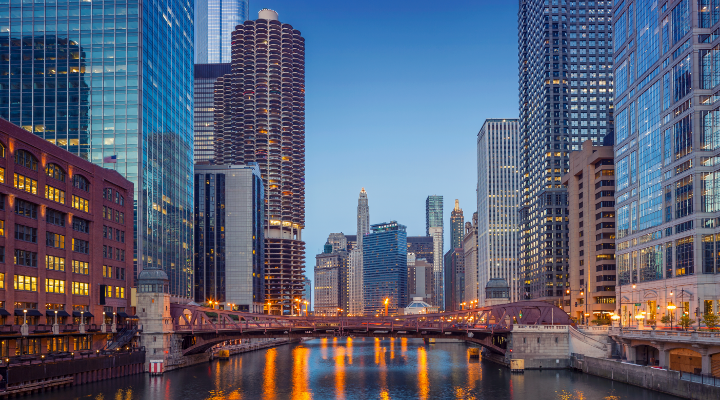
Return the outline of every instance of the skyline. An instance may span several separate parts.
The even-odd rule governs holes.
[[[306,227],[302,235],[306,245],[306,275],[313,280],[313,255],[321,253],[328,234],[333,232],[356,233],[357,193],[365,186],[372,211],[370,223],[375,224],[395,220],[408,227],[408,236],[425,236],[425,198],[430,195],[442,195],[451,205],[456,198],[471,217],[476,201],[476,146],[477,134],[486,118],[517,118],[517,3],[454,1],[439,9],[430,1],[415,2],[411,10],[400,4],[389,4],[373,1],[357,4],[339,4],[323,1],[302,4],[285,0],[268,0],[251,3],[250,18],[255,20],[260,9],[269,8],[278,12],[282,21],[292,24],[306,39]],[[455,20],[454,29],[439,29],[441,21]],[[452,207],[445,207],[443,220],[448,226]],[[447,59],[448,52],[461,52],[463,58]],[[374,153],[389,155],[379,164]],[[444,241],[451,243],[448,229]]]

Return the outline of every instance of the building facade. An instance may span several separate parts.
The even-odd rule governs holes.
[[[424,259],[432,265],[434,258],[434,249],[433,238],[429,236],[408,236],[407,239],[407,252],[415,254],[416,259]]]
[[[388,309],[391,315],[396,314],[407,305],[407,244],[406,227],[392,220],[391,222],[371,225],[371,232],[363,238],[363,287],[364,315],[374,315],[385,311],[385,298],[389,301]]]
[[[511,287],[511,300],[516,301],[523,299],[523,282],[520,275],[518,254],[519,250],[519,230],[520,224],[518,212],[520,185],[520,133],[518,119],[487,119],[478,133],[477,142],[477,202],[478,218],[477,235],[478,284],[479,304],[485,304],[485,293],[483,289],[491,278],[503,278]]]
[[[229,62],[221,64],[194,64],[194,160],[195,164],[214,164],[215,141],[214,100],[214,87],[219,78],[231,72],[231,65]]]
[[[478,277],[478,214],[477,212],[473,214],[472,222],[466,222],[465,227],[465,235],[463,239],[463,255],[465,271],[465,289],[464,291],[465,301],[469,303],[477,301],[478,305],[485,304],[480,302],[481,294],[479,293],[480,289]]]
[[[433,298],[433,275],[432,264],[421,258],[417,259],[415,253],[407,253],[408,285],[408,294],[409,298],[421,298],[424,303]]]
[[[363,253],[362,240],[364,236],[368,234],[370,230],[369,217],[369,205],[367,193],[362,187],[358,198],[357,215],[357,230],[356,235],[346,237],[348,244],[347,250],[350,252],[348,279],[349,285],[349,302],[348,315],[352,315],[356,316],[363,315],[364,311],[363,278]]]
[[[433,291],[434,297],[432,304],[438,306],[442,311],[444,302],[443,265],[443,240],[443,196],[431,195],[426,198],[426,235],[433,238],[433,253],[434,283],[435,287]]]
[[[561,305],[567,281],[557,280],[557,276],[567,276],[568,266],[567,192],[560,179],[568,171],[569,151],[579,149],[579,144],[589,139],[598,144],[612,129],[613,80],[612,75],[613,54],[611,22],[612,1],[598,1],[592,2],[572,1],[562,5],[550,4],[544,0],[519,0],[518,26],[520,155],[521,165],[520,224],[520,272],[524,280],[522,300],[539,300]]]
[[[249,19],[249,0],[200,0],[195,2],[194,10],[195,14],[195,63],[200,64],[231,63],[231,36],[237,25],[241,25],[245,21]]]
[[[91,350],[102,348],[106,343],[107,334],[101,331],[90,332],[90,324],[105,325],[108,333],[112,324],[123,324],[132,313],[130,307],[130,290],[132,283],[133,184],[115,171],[100,167],[68,152],[4,120],[0,120],[0,184],[3,188],[0,197],[0,282],[0,324],[19,326],[26,322],[28,326],[62,324],[87,324],[87,331],[61,332],[52,338],[34,335],[9,334],[0,344],[0,352],[3,356],[46,353],[56,344],[60,351]]]
[[[304,290],[302,299],[306,302],[307,302],[306,306],[306,310],[311,311],[312,311],[312,280],[306,277],[304,277]]]
[[[264,189],[258,165],[239,166],[233,165],[214,166],[210,165],[202,165],[195,168],[195,241],[194,252],[195,282],[194,295],[197,302],[217,301],[226,309],[257,313],[263,313],[265,300],[264,295],[265,276],[264,271]]]
[[[719,229],[720,205],[718,190],[720,179],[717,156],[720,145],[720,111],[714,93],[718,87],[717,71],[720,67],[717,58],[720,42],[714,33],[718,26],[717,1],[668,1],[661,6],[648,1],[617,3],[614,10],[616,63],[614,72],[616,77],[615,104],[615,187],[617,291],[618,308],[623,326],[638,324],[635,318],[644,310],[647,320],[659,322],[666,315],[676,322],[684,314],[697,321],[707,313],[717,313],[720,296]],[[667,309],[671,302],[677,309]]]
[[[455,202],[455,206],[451,214],[450,225],[451,247],[453,249],[462,247],[462,243],[464,236],[464,217],[462,209],[459,206],[459,202],[456,198]]]
[[[571,152],[569,173],[564,176],[562,183],[568,188],[570,247],[569,288],[566,289],[565,298],[571,305],[563,307],[571,316],[580,322],[604,319],[610,322],[610,314],[615,311],[615,293],[616,273],[615,250],[615,184],[615,174],[613,146],[595,146],[588,140],[583,145],[583,150]]]
[[[301,238],[305,222],[305,188],[304,41],[300,33],[290,25],[281,23],[273,10],[261,10],[256,21],[246,21],[233,32],[232,72],[217,81],[215,103],[215,163],[220,164],[244,164],[255,162],[260,168],[265,188],[265,217],[266,299],[270,301],[272,314],[291,314],[296,299],[302,297],[305,244]]]
[[[445,311],[451,311],[460,310],[464,300],[465,282],[464,253],[462,248],[457,248],[448,251],[445,255],[444,264],[445,301]]]
[[[349,302],[347,289],[348,269],[348,263],[349,259],[348,254],[345,250],[339,250],[319,254],[316,256],[315,275],[315,293],[314,310],[317,315],[327,315],[331,316],[342,315],[347,315]]]
[[[176,299],[187,301],[193,297],[192,238],[193,112],[193,3],[172,0],[163,5],[164,12],[157,12],[153,2],[85,2],[81,1],[28,3],[13,3],[0,18],[0,41],[7,44],[0,47],[0,116],[86,160],[117,171],[135,185],[135,247],[133,275],[146,266],[165,269],[170,280],[169,289]],[[31,48],[35,56],[24,56]]]

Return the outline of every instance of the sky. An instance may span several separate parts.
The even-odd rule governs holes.
[[[306,41],[306,217],[303,239],[306,243],[306,275],[312,280],[316,254],[321,253],[329,233],[356,234],[356,215],[358,195],[363,186],[368,193],[371,225],[395,220],[407,227],[408,236],[425,235],[425,200],[428,195],[443,195],[444,202],[445,252],[449,249],[449,220],[456,198],[468,222],[476,210],[476,138],[484,120],[490,118],[518,118],[517,69],[517,0],[440,1],[378,0],[351,1],[343,0],[251,0],[250,19],[257,19],[257,12],[264,7],[278,11],[280,22],[290,24],[301,32]]]

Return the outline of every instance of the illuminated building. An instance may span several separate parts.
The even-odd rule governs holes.
[[[407,305],[407,244],[406,227],[392,220],[391,222],[371,225],[371,232],[363,238],[363,283],[364,315],[374,315],[380,312],[384,312],[385,307],[384,300],[389,299],[389,313],[394,314]]]

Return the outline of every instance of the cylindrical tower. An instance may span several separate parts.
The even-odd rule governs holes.
[[[291,25],[279,23],[277,12],[265,9],[259,12],[259,19],[238,25],[232,35],[232,73],[225,76],[221,88],[216,87],[216,97],[223,96],[223,107],[219,130],[221,134],[216,143],[216,155],[225,164],[256,162],[260,167],[265,188],[265,252],[266,309],[270,309],[272,314],[289,314],[298,311],[292,307],[303,294],[304,244],[301,231],[304,227],[304,209],[305,137],[304,38]]]

